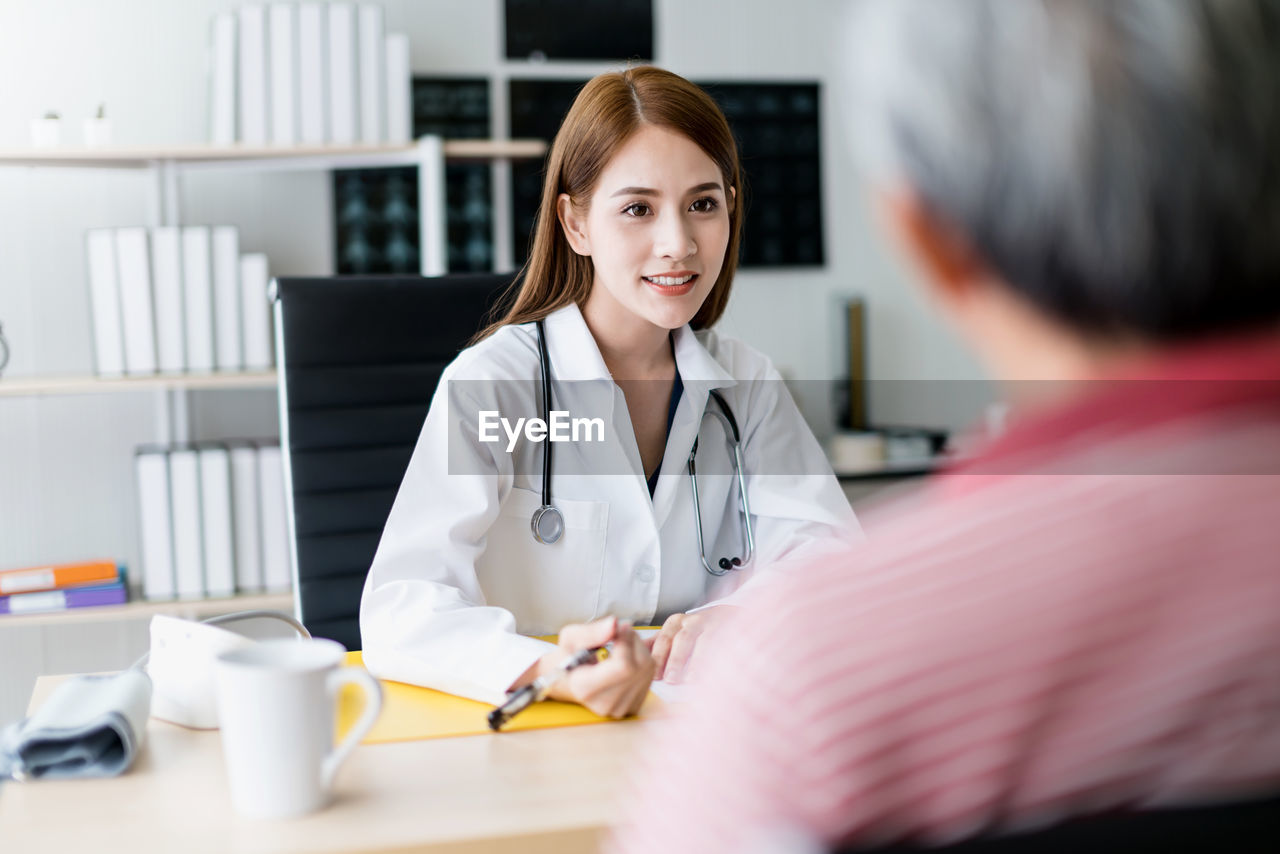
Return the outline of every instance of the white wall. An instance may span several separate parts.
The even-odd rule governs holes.
[[[925,311],[898,262],[881,246],[854,172],[834,80],[839,48],[832,35],[840,0],[656,0],[656,62],[693,79],[818,80],[824,84],[823,153],[827,266],[813,271],[743,271],[723,327],[767,351],[789,378],[834,379],[843,367],[840,297],[860,293],[870,305],[869,372],[880,379],[964,379],[979,376],[975,364]],[[234,0],[0,0],[0,149],[26,146],[28,119],[52,109],[63,114],[65,142],[78,143],[80,121],[104,102],[118,143],[148,145],[200,142],[206,138],[208,25],[214,12],[242,5]],[[157,438],[158,396],[145,394],[0,399],[0,567],[112,554],[137,563],[130,458],[133,446]],[[147,184],[141,173],[0,169],[0,320],[14,350],[7,376],[91,373],[92,354],[82,235],[90,227],[143,223],[147,216]],[[328,177],[297,173],[266,176],[192,176],[182,185],[184,221],[237,224],[244,251],[266,251],[276,274],[331,273]],[[493,82],[495,129],[504,132],[506,79],[520,76],[583,77],[610,67],[603,64],[509,63],[501,58],[501,0],[386,0],[386,27],[410,34],[414,72],[487,75]],[[192,407],[197,438],[266,432],[274,429],[271,395],[226,392],[197,395]],[[830,429],[824,400],[803,401],[820,434]],[[906,411],[889,402],[871,414],[880,421],[902,421]]]

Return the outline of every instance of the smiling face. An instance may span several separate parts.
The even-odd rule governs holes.
[[[730,235],[729,207],[734,198],[715,162],[696,144],[683,135],[656,126],[644,125],[621,146],[602,172],[585,209],[573,205],[567,195],[560,196],[557,210],[569,244],[577,254],[592,257],[594,280],[583,311],[587,318],[614,330],[650,328],[669,330],[685,325],[693,318],[720,276]]]

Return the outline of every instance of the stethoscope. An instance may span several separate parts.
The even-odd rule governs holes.
[[[700,511],[699,493],[696,475],[696,458],[699,442],[696,436],[689,457],[687,467],[691,485],[695,527],[702,566],[711,575],[722,576],[732,569],[745,567],[751,563],[754,555],[754,540],[750,510],[742,462],[740,432],[730,407],[717,390],[709,390],[720,411],[707,409],[703,415],[711,414],[721,421],[730,445],[738,485],[740,512],[746,549],[745,557],[721,557],[714,568],[707,560]],[[549,545],[556,543],[564,534],[565,526],[561,513],[551,502],[552,442],[543,440],[543,463],[541,505],[532,515],[531,528],[535,541]],[[535,322],[537,328],[542,386],[541,416],[544,422],[549,422],[551,407],[550,361],[547,349],[544,323],[540,320]]]

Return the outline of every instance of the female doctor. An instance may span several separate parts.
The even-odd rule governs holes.
[[[360,618],[365,663],[374,674],[498,704],[507,692],[554,668],[573,650],[611,643],[611,654],[597,666],[574,669],[550,694],[611,717],[637,711],[653,678],[680,680],[698,636],[721,620],[735,600],[782,571],[857,537],[857,523],[823,455],[767,357],[710,329],[725,310],[736,266],[742,214],[741,181],[735,142],[722,112],[705,92],[677,75],[652,67],[637,67],[592,79],[578,95],[552,145],[531,253],[510,308],[444,371],[363,590]],[[657,639],[640,641],[632,624],[663,624]],[[530,419],[552,422],[557,411],[564,420],[557,430],[537,428]],[[533,637],[559,632],[559,647]]]

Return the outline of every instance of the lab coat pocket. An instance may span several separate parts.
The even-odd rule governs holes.
[[[506,608],[516,616],[518,632],[529,634],[557,633],[564,624],[592,620],[599,600],[605,552],[609,502],[553,499],[553,505],[563,514],[565,533],[556,543],[548,545],[535,541],[531,528],[532,515],[542,505],[539,493],[513,487],[502,503],[499,513],[487,536],[485,549],[476,565],[477,574],[488,605]]]

